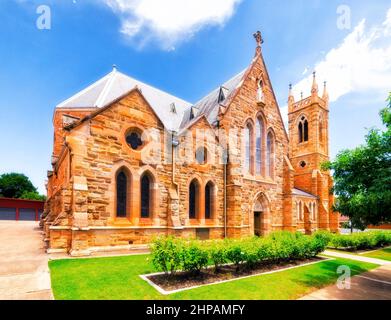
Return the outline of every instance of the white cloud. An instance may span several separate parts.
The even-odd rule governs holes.
[[[314,68],[317,72],[317,77],[319,81],[327,80],[330,97],[330,102],[335,102],[341,97],[349,93],[355,92],[366,93],[364,92],[376,93],[377,92],[385,97],[391,88],[391,7],[387,14],[386,20],[382,24],[373,26],[368,29],[365,19],[361,21],[339,46],[329,51],[323,60],[317,63]],[[296,100],[302,91],[308,96],[312,81],[312,75],[308,75],[293,87]]]
[[[223,26],[228,19],[233,15],[237,6],[242,0],[146,0],[100,0],[107,5],[120,17],[122,26],[120,31],[130,39],[141,45],[156,40],[163,49],[173,49],[175,45],[188,39],[205,26]]]

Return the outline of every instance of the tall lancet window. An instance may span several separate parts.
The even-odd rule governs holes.
[[[308,123],[307,119],[303,116],[300,120],[298,127],[298,133],[299,143],[306,142],[309,140]]]
[[[141,218],[150,218],[151,204],[151,180],[148,174],[144,174],[141,180]]]
[[[245,162],[244,166],[246,174],[247,173],[251,173],[251,159],[252,139],[252,131],[253,131],[252,127],[250,123],[248,123],[244,131],[244,135],[245,155]]]
[[[212,182],[208,182],[206,186],[205,187],[205,219],[211,219],[213,218],[214,204],[214,185]]]
[[[274,178],[274,159],[275,155],[274,154],[275,150],[274,141],[274,137],[272,133],[273,132],[269,132],[267,136],[267,152],[266,161],[267,161],[266,165],[266,169],[267,177],[272,178]]]
[[[126,217],[127,215],[127,205],[128,199],[127,195],[128,183],[128,178],[124,171],[120,171],[117,175],[116,182],[116,205],[117,203],[116,213],[117,217]]]
[[[257,175],[261,175],[262,173],[262,154],[263,134],[263,127],[264,129],[263,123],[261,118],[260,117],[257,121],[256,126],[256,173]]]
[[[195,219],[198,217],[198,213],[199,207],[198,209],[199,193],[199,185],[197,181],[195,180],[193,180],[190,185],[189,188],[189,219]]]

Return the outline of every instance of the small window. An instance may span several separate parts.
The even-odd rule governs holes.
[[[264,97],[263,86],[264,88],[263,81],[261,80],[258,81],[257,96],[257,101],[260,102],[264,102]]]
[[[300,167],[305,168],[307,164],[306,163],[305,161],[301,161],[300,163]]]
[[[207,149],[204,147],[199,147],[196,152],[196,155],[195,155],[197,163],[203,165],[207,163]]]
[[[174,104],[173,102],[170,106],[170,110],[172,114],[173,113],[176,114],[177,113],[176,108],[175,102]]]
[[[195,114],[192,106],[190,110],[190,115],[189,120],[193,120],[195,118]]]
[[[130,147],[134,150],[137,150],[141,148],[143,144],[142,138],[141,136],[141,132],[133,129],[129,131],[126,136],[126,141],[129,146]]]

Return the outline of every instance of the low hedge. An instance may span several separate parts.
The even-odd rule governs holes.
[[[347,235],[335,234],[331,235],[329,243],[329,247],[339,249],[351,250],[353,251],[360,250],[371,249],[384,246],[391,245],[391,231],[370,231],[366,232],[355,233]]]
[[[311,236],[306,236],[300,233],[280,232],[276,232],[265,238],[249,238],[238,240],[229,240],[201,241],[193,240],[189,241],[171,237],[155,239],[151,247],[152,261],[155,267],[159,270],[172,275],[179,271],[185,271],[194,274],[199,274],[201,270],[210,265],[214,266],[216,273],[225,264],[233,264],[236,268],[237,273],[244,268],[250,269],[255,267],[259,264],[276,264],[292,260],[302,260],[311,258],[324,251],[328,242],[328,235],[321,233],[317,233]]]

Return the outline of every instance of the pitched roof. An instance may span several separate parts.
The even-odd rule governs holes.
[[[292,194],[294,195],[307,197],[316,198],[318,198],[315,195],[311,194],[299,189],[295,188],[292,189]]]
[[[185,112],[191,108],[192,104],[128,76],[115,69],[104,77],[70,98],[56,106],[57,109],[66,108],[83,108],[90,107],[101,108],[108,105],[134,88],[138,88],[155,112],[164,125],[169,130],[178,130],[182,121]],[[175,108],[172,107],[174,103]]]
[[[194,105],[186,101],[169,94],[126,75],[120,72],[115,69],[104,77],[65,101],[56,106],[56,109],[77,108],[95,108],[99,109],[109,105],[135,88],[138,88],[151,106],[167,130],[178,131],[182,130],[192,122],[204,115],[209,123],[213,125],[217,119],[220,105],[224,105],[228,101],[232,94],[241,85],[244,76],[248,68],[247,68],[210,93],[199,101]]]
[[[210,93],[199,101],[194,106],[197,110],[197,115],[204,114],[210,124],[213,124],[217,119],[218,114],[220,105],[225,105],[225,103],[229,98],[232,93],[241,85],[244,75],[248,68],[242,71],[226,82],[221,86],[217,88]],[[186,124],[185,118],[181,125]]]

